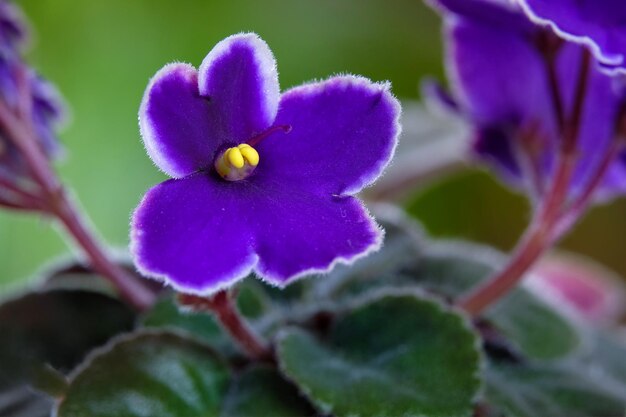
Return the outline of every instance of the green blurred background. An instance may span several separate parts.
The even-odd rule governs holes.
[[[198,65],[213,45],[226,36],[243,31],[256,31],[269,43],[277,58],[282,88],[341,72],[362,74],[376,80],[390,79],[395,93],[402,99],[417,100],[419,79],[426,74],[443,77],[442,56],[438,17],[417,0],[315,0],[218,1],[198,0],[120,0],[98,1],[58,0],[25,0],[20,2],[36,32],[28,55],[31,62],[63,92],[71,110],[71,121],[61,135],[69,155],[58,167],[64,178],[73,188],[101,234],[111,244],[123,248],[127,243],[129,215],[145,190],[163,178],[145,154],[138,134],[137,111],[147,81],[166,62],[183,61]],[[432,233],[441,236],[458,236],[486,242],[507,250],[514,243],[529,215],[524,200],[511,194],[484,172],[466,171],[417,193],[408,205]],[[14,287],[26,282],[43,264],[69,251],[55,229],[46,220],[1,212],[0,217],[0,288]],[[626,201],[596,209],[565,243],[568,248],[587,254],[624,273],[626,266],[623,252],[626,242]]]

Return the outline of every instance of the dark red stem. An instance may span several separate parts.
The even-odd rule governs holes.
[[[271,351],[266,343],[254,332],[241,315],[236,306],[232,296],[228,291],[224,290],[209,297],[205,297],[187,294],[179,294],[178,299],[180,304],[191,308],[197,311],[209,311],[213,313],[226,331],[237,344],[251,359],[262,361],[271,361],[273,356]]]
[[[56,216],[61,222],[86,254],[93,268],[111,282],[119,292],[122,297],[137,308],[143,310],[152,305],[155,299],[155,294],[109,258],[107,253],[86,225],[81,215],[69,199],[38,142],[31,126],[31,119],[29,114],[23,114],[29,109],[22,107],[16,115],[7,105],[4,101],[0,100],[0,124],[8,138],[13,141],[28,165],[34,181],[41,187],[41,198],[47,211]],[[26,90],[22,90],[23,95],[31,94]]]

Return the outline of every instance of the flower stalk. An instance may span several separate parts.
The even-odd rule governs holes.
[[[557,78],[549,75],[554,73],[555,62],[554,57],[546,58],[546,65],[554,106],[555,116],[559,124],[562,141],[558,158],[557,166],[552,185],[547,194],[544,195],[540,208],[504,269],[460,299],[456,304],[471,316],[477,316],[512,290],[523,279],[525,274],[559,239],[566,229],[559,224],[567,212],[568,204],[568,195],[572,178],[578,161],[577,145],[588,82],[591,63],[591,54],[585,50],[582,56],[576,88],[574,105],[569,119],[564,123],[560,123],[563,104]],[[614,155],[610,150],[607,155],[608,161],[601,163],[597,174],[590,184],[594,188],[585,192],[584,199],[590,198],[606,172]],[[576,222],[584,210],[569,211],[570,224]]]
[[[232,293],[226,290],[222,290],[209,297],[204,297],[187,294],[178,294],[178,302],[197,311],[208,311],[213,313],[222,326],[227,332],[235,343],[245,352],[250,359],[258,361],[271,361],[273,356],[272,352],[268,345],[258,336],[248,324],[237,309]]]
[[[8,139],[12,141],[26,162],[33,180],[38,187],[34,195],[20,189],[16,189],[16,195],[20,198],[28,197],[29,207],[48,213],[56,217],[83,250],[93,268],[113,284],[122,297],[128,302],[140,310],[144,310],[153,304],[156,295],[108,257],[107,253],[86,225],[81,213],[76,208],[67,194],[38,143],[34,129],[30,121],[31,117],[28,106],[21,106],[17,111],[13,111],[4,100],[0,100],[0,124]],[[29,102],[30,93],[27,82],[19,82],[20,103],[25,103]],[[22,75],[21,80],[26,80]]]

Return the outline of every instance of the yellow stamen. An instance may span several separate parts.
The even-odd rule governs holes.
[[[248,164],[252,166],[257,166],[260,158],[258,152],[254,148],[247,144],[242,144],[238,146],[238,148],[241,154]]]
[[[225,156],[233,167],[238,169],[243,168],[244,164],[245,166],[245,161],[239,148],[234,148],[227,149]]]
[[[254,170],[259,163],[260,158],[258,152],[251,146],[245,143],[234,147],[226,149],[215,161],[215,169],[220,176],[226,180],[231,181],[237,181],[247,178]]]

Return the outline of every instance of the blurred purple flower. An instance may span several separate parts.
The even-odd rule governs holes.
[[[381,243],[381,231],[354,194],[376,180],[391,159],[399,132],[399,104],[390,92],[388,84],[375,84],[364,78],[343,76],[301,86],[280,94],[274,57],[265,42],[253,34],[240,34],[224,39],[209,53],[198,70],[187,64],[169,64],[158,72],[148,86],[140,110],[140,128],[148,154],[158,167],[173,178],[150,189],[133,215],[131,236],[134,258],[142,273],[161,280],[182,292],[206,295],[228,286],[253,272],[271,284],[283,286],[303,275],[330,270],[337,261],[347,263],[378,248]]]
[[[543,28],[532,23],[513,2],[505,0],[433,0],[432,2],[445,18],[445,35],[449,76],[454,94],[462,113],[476,127],[473,148],[477,156],[493,166],[510,183],[533,195],[541,194],[555,170],[556,157],[562,145],[562,138],[552,98],[546,62],[548,32]],[[570,198],[578,195],[592,183],[605,155],[615,139],[615,129],[620,99],[614,87],[614,80],[593,66],[590,71],[577,142],[578,161],[570,187]],[[560,45],[555,57],[555,72],[562,102],[568,114],[572,110],[584,47],[571,43]],[[611,165],[593,194],[595,200],[602,200],[626,191],[626,154],[622,151]]]
[[[539,24],[549,26],[562,38],[589,47],[599,62],[603,64],[609,71],[626,73],[626,5],[623,0],[519,0],[520,4],[530,19]]]
[[[20,49],[27,39],[28,35],[28,31],[20,10],[10,1],[4,0],[0,0],[0,54],[7,55],[13,55],[18,53]]]
[[[4,101],[13,112],[23,113],[25,105],[29,114],[30,122],[39,142],[47,156],[51,158],[58,156],[60,152],[60,146],[56,135],[56,131],[64,117],[64,110],[60,96],[52,85],[43,79],[24,63],[21,56],[21,49],[28,35],[25,22],[20,11],[11,1],[0,1],[0,99]],[[18,182],[27,178],[27,168],[25,162],[13,143],[0,128],[0,175],[3,180],[10,182]]]

